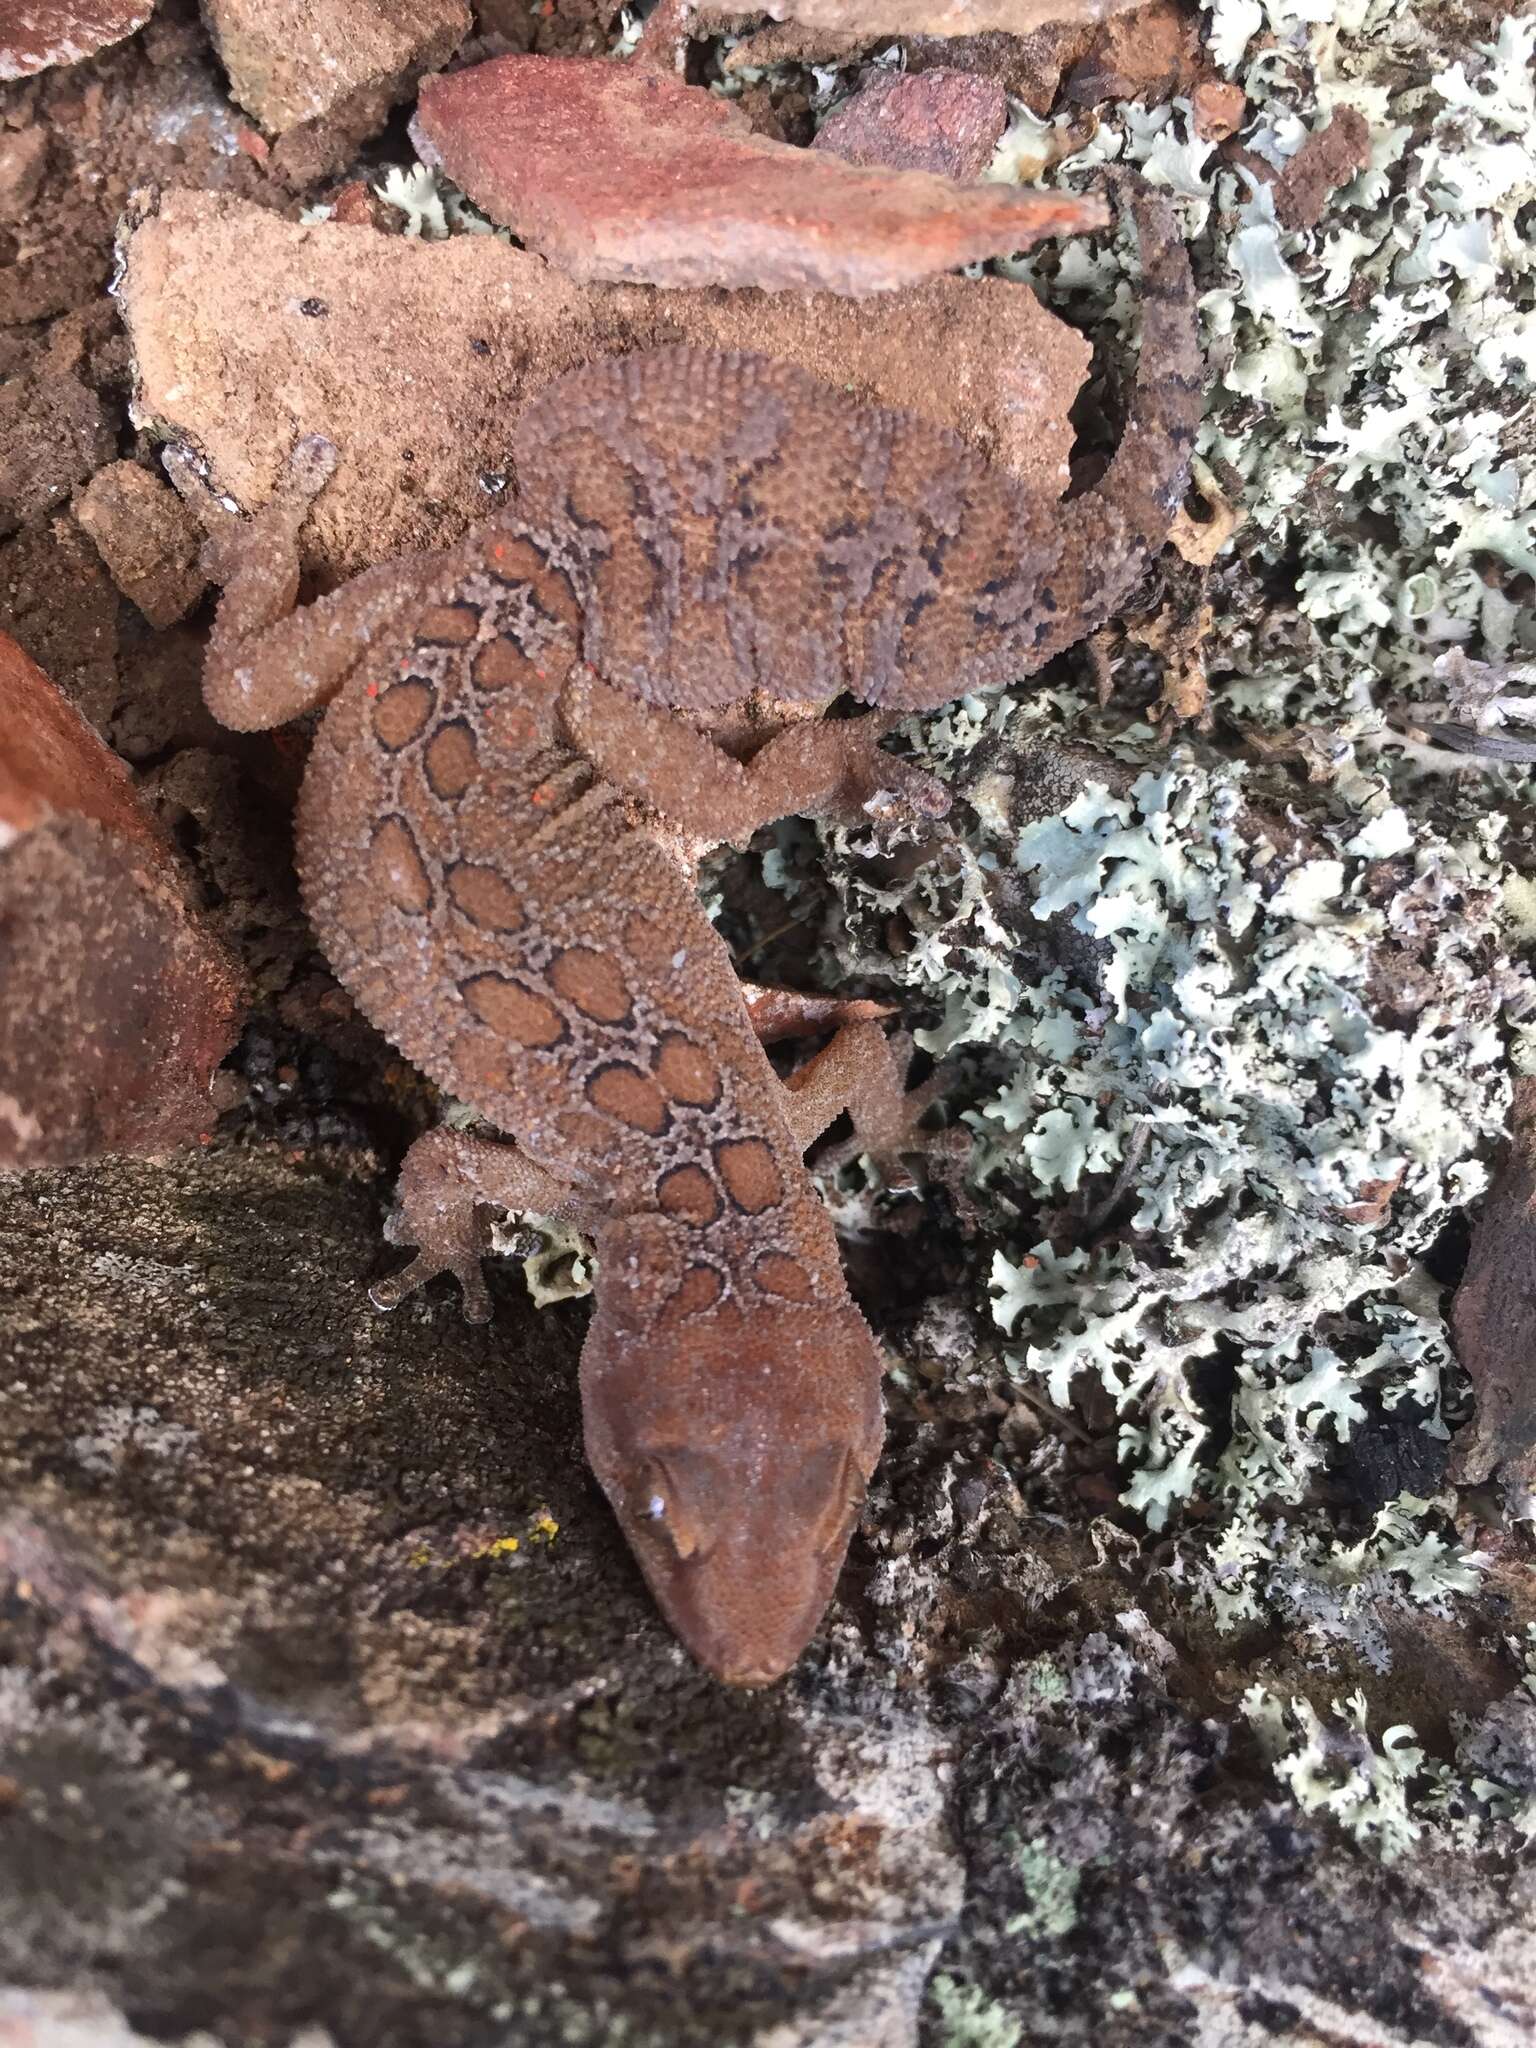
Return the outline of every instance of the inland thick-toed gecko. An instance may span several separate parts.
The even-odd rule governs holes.
[[[1142,362],[1127,431],[1097,490],[1047,503],[922,419],[861,406],[797,370],[752,356],[668,349],[590,365],[548,386],[513,430],[517,502],[445,554],[386,562],[297,613],[297,533],[337,459],[328,442],[302,440],[279,494],[248,522],[220,511],[184,458],[167,461],[211,524],[205,566],[224,586],[207,656],[206,701],[229,727],[274,727],[328,701],[298,806],[298,861],[310,917],[335,970],[367,1016],[435,1081],[512,1142],[439,1128],[417,1141],[403,1162],[397,1233],[419,1256],[373,1296],[390,1307],[442,1270],[457,1275],[471,1316],[490,1313],[480,1268],[482,1205],[570,1218],[595,1236],[598,1278],[580,1375],[588,1455],[664,1613],[703,1665],[736,1685],[769,1682],[795,1662],[828,1603],[883,1435],[879,1352],[845,1288],[834,1235],[802,1153],[846,1108],[861,1144],[884,1170],[949,1140],[917,1127],[929,1090],[905,1090],[907,1040],[887,1037],[872,1010],[744,990],[692,887],[692,858],[784,814],[936,816],[947,807],[941,785],[877,745],[897,716],[1026,675],[1109,618],[1145,570],[1184,491],[1202,384],[1189,265],[1166,205],[1141,191],[1132,198],[1142,255]],[[760,1040],[842,1018],[829,1044],[783,1083]],[[811,715],[846,694],[875,714],[822,721]]]

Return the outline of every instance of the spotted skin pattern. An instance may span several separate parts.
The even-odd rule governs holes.
[[[234,727],[268,727],[328,701],[301,795],[296,839],[305,900],[325,953],[365,1014],[423,1071],[512,1143],[439,1130],[417,1142],[402,1169],[397,1233],[419,1256],[374,1296],[387,1307],[439,1271],[458,1274],[470,1313],[487,1314],[478,1213],[487,1204],[571,1217],[596,1235],[596,1301],[581,1371],[588,1453],[660,1605],[699,1660],[728,1683],[763,1684],[791,1666],[826,1609],[882,1438],[879,1354],[843,1283],[835,1237],[803,1165],[803,1151],[846,1107],[863,1144],[888,1170],[939,1142],[916,1126],[929,1091],[904,1090],[906,1042],[854,1004],[829,1044],[783,1084],[759,1042],[793,1028],[793,998],[745,992],[694,894],[692,856],[784,813],[931,818],[945,808],[940,786],[876,745],[896,716],[1027,674],[1110,616],[1145,570],[1183,493],[1202,387],[1188,262],[1162,202],[1132,195],[1143,258],[1142,366],[1125,439],[1098,490],[1066,505],[1042,502],[926,421],[860,406],[796,370],[753,357],[668,349],[589,366],[551,385],[515,429],[516,505],[445,555],[385,565],[297,613],[297,532],[336,460],[327,443],[300,442],[284,489],[250,522],[221,518],[206,491],[210,572],[225,584],[204,679],[210,708]],[[846,692],[877,715],[823,722],[812,714]],[[827,1004],[806,1002],[807,1029],[826,1025]]]

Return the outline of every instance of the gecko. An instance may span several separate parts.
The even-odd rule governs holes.
[[[662,1612],[699,1663],[727,1685],[764,1686],[793,1667],[828,1606],[883,1439],[880,1351],[845,1285],[836,1238],[803,1156],[843,1111],[877,1169],[910,1186],[910,1162],[953,1145],[918,1122],[935,1084],[907,1088],[908,1037],[885,1034],[883,1007],[744,988],[693,886],[698,854],[785,815],[927,821],[948,809],[944,785],[878,743],[902,717],[1028,676],[1111,617],[1147,570],[1183,497],[1204,384],[1188,258],[1167,204],[1139,186],[1129,194],[1141,255],[1139,364],[1124,434],[1097,487],[1066,501],[1040,495],[922,417],[865,405],[794,367],[755,356],[669,346],[581,366],[544,387],[511,430],[516,499],[443,553],[387,561],[298,609],[300,529],[339,458],[323,437],[299,439],[277,492],[249,518],[221,503],[187,453],[165,459],[209,529],[203,566],[222,588],[206,654],[204,698],[227,727],[265,730],[324,705],[296,812],[296,858],[307,915],[334,970],[368,1019],[481,1127],[428,1130],[403,1159],[391,1235],[417,1256],[371,1293],[387,1309],[446,1271],[475,1319],[491,1313],[480,1263],[490,1209],[568,1219],[595,1241],[594,1306],[579,1369],[586,1455]],[[829,1042],[782,1080],[764,1042],[831,1025]],[[863,711],[820,716],[838,698]]]

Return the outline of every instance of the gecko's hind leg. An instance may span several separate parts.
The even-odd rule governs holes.
[[[921,1127],[920,1118],[941,1090],[938,1076],[910,1089],[905,1082],[913,1047],[911,1035],[901,1030],[887,1037],[879,1021],[873,1018],[845,1023],[825,1048],[787,1078],[787,1117],[798,1141],[807,1148],[846,1110],[854,1125],[853,1137],[828,1151],[822,1163],[836,1167],[862,1155],[870,1156],[887,1185],[901,1190],[916,1184],[907,1161],[920,1157],[933,1175],[947,1186],[963,1224],[969,1224],[975,1212],[961,1181],[971,1148],[970,1134],[958,1126],[933,1130]]]
[[[595,1220],[592,1203],[579,1194],[574,1184],[534,1162],[513,1145],[439,1127],[417,1139],[403,1160],[398,1185],[399,1212],[385,1231],[390,1241],[419,1247],[416,1258],[400,1272],[372,1285],[369,1296],[377,1307],[388,1311],[440,1273],[453,1273],[462,1288],[466,1320],[488,1321],[492,1310],[480,1263],[488,1248],[481,1208],[488,1206],[566,1218],[587,1227]]]

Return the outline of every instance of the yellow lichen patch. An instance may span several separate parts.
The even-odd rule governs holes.
[[[542,1508],[530,1519],[529,1530],[529,1542],[552,1543],[559,1532],[559,1524],[546,1508]]]

